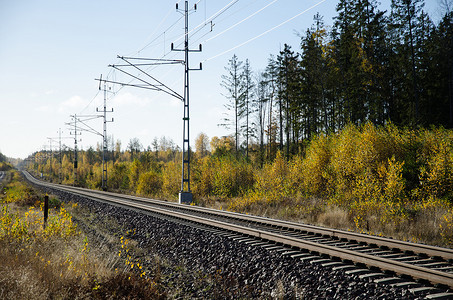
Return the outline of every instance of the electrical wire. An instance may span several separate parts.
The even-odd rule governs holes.
[[[271,5],[278,1],[279,0],[275,0],[265,6],[259,10],[252,14],[240,21],[228,28],[212,37],[204,41],[207,42],[214,39],[228,31],[236,27],[247,20],[251,18],[265,9]]]
[[[242,7],[238,8],[236,11],[232,11],[229,15],[227,15],[223,18],[218,21],[217,22],[217,23],[221,23],[235,15],[245,9],[252,6],[253,5],[260,0],[255,0],[251,2]]]
[[[218,17],[224,13],[235,4],[240,1],[238,0],[233,0],[217,12],[207,19],[207,22],[210,22],[214,20]]]
[[[91,104],[96,98],[99,94],[100,92],[100,90],[98,90],[96,94],[91,100],[80,112],[81,113],[83,113]]]
[[[202,62],[206,62],[221,56],[232,51],[241,47],[263,36],[280,27],[307,12],[318,6],[328,0],[321,0],[321,1],[310,7],[301,12],[294,16],[262,33],[250,39],[231,48],[211,57]]]
[[[227,4],[204,21],[192,29],[188,34],[195,35],[214,20],[221,16],[237,3],[240,1],[238,0],[232,0]],[[156,46],[162,44],[161,42],[154,44],[157,40],[173,29],[180,21],[184,16],[180,16],[178,19],[165,29],[163,33],[160,34],[137,51],[133,54],[138,54],[144,50],[151,46]],[[185,34],[179,34],[178,36],[173,38],[174,42],[180,42],[176,44],[176,48],[183,46]],[[172,10],[172,8],[165,16],[150,36],[150,37],[154,35],[157,31],[165,22],[168,18]],[[86,110],[98,96],[100,91],[98,90],[96,94],[86,107],[82,111],[82,112]],[[163,76],[165,78],[169,74],[175,70],[176,66],[172,66]],[[170,51],[164,53],[161,57],[162,58],[168,57],[169,53],[174,53],[172,57],[176,56],[175,52],[170,50]],[[121,85],[116,91],[112,93],[113,97],[123,89],[125,85]],[[109,79],[114,73],[114,68],[111,68],[106,78]],[[154,70],[158,66],[151,66],[147,68],[144,70],[147,72]],[[128,83],[132,83],[135,79],[131,79]],[[195,3],[197,4],[201,2],[201,0],[199,0]],[[207,35],[205,34],[200,38],[200,39]],[[179,0],[178,4],[183,0]]]
[[[209,24],[214,20],[230,9],[235,4],[240,1],[238,0],[232,0],[226,5],[211,16],[203,22],[198,25],[188,32],[188,34],[192,34],[192,35],[198,32],[204,27]],[[185,34],[181,34],[177,36],[179,37],[173,39],[175,43],[181,40],[181,42],[177,43],[175,48],[182,46],[184,42],[183,39],[185,36]],[[145,47],[142,47],[139,51],[135,52],[138,53],[142,51],[148,47],[155,41],[164,34],[160,34],[159,36],[155,38],[152,42],[148,43]],[[173,27],[180,21],[183,16],[182,16],[164,31],[165,32],[166,32]],[[170,53],[174,52],[170,50],[170,51],[164,53],[160,58],[164,58],[167,57]],[[151,67],[146,70],[148,70],[156,67]],[[199,0],[197,4],[202,1],[200,0]],[[180,0],[177,2],[179,3],[182,1]],[[161,44],[162,43],[158,43],[157,45]]]
[[[210,22],[211,24],[211,30],[205,33],[194,41],[193,40],[190,42],[190,46],[196,44],[206,36],[212,32],[213,26],[222,22],[241,11],[257,2],[259,0],[255,0],[245,6],[240,8],[224,18],[214,24],[215,23]],[[195,35],[205,27],[206,26],[203,26],[192,34],[192,40],[194,35]],[[212,39],[209,39],[204,41],[203,40],[202,44],[206,43],[208,41]],[[266,7],[272,4],[276,1],[279,1],[277,0],[274,1],[268,5]],[[230,29],[228,29],[221,33],[222,34]],[[205,18],[205,21],[206,25],[210,23],[207,23]],[[260,11],[253,13],[255,14],[259,12]],[[252,17],[250,16],[245,19]]]
[[[204,27],[209,24],[214,20],[224,13],[229,9],[235,4],[240,1],[238,0],[232,0],[232,1],[219,10],[210,17],[203,22],[196,26],[191,30],[187,33],[189,34],[193,34],[193,33],[196,29],[198,33],[200,27],[201,28]],[[176,40],[175,41],[175,42],[185,37],[185,33],[183,36]]]
[[[150,46],[158,39],[173,27],[183,18],[183,16],[179,16],[181,17],[179,18],[171,25],[162,33],[155,38],[150,42],[148,43],[135,53],[139,53],[145,49]],[[155,30],[152,35],[149,36],[151,36],[154,35]]]

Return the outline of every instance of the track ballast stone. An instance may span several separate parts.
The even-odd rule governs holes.
[[[332,269],[285,256],[275,251],[270,251],[258,246],[253,246],[220,236],[204,230],[173,222],[135,211],[55,190],[45,188],[45,192],[56,194],[64,202],[75,202],[88,209],[96,216],[93,222],[104,222],[106,217],[115,218],[126,230],[136,232],[130,239],[137,241],[137,246],[149,252],[145,257],[156,257],[167,262],[162,268],[163,282],[169,290],[169,294],[177,298],[295,298],[304,299],[423,299],[425,295],[414,295],[405,288],[395,287],[384,284],[378,284],[368,279],[362,279],[357,276],[345,274],[342,270],[333,271]],[[155,268],[155,261],[145,261],[143,265],[151,269]]]

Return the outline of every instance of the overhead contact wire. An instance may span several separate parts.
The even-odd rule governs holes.
[[[247,20],[251,18],[265,9],[271,5],[278,1],[279,0],[275,0],[268,4],[264,7],[252,14],[240,21],[228,28],[219,33],[212,37],[204,41],[207,42],[216,38],[221,35],[236,27]]]
[[[203,61],[204,62],[209,61],[225,54],[243,46],[267,34],[291,21],[305,13],[309,11],[318,6],[328,0],[323,0],[308,8],[296,15],[279,24],[264,32],[244,42],[229,49],[209,58]]]

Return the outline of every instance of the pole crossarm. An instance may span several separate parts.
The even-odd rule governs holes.
[[[87,124],[85,123],[88,121],[96,119],[103,117],[102,115],[86,115],[84,116],[79,116],[87,119],[82,119],[77,116],[77,120],[74,120],[74,122],[64,123],[67,125],[73,127],[75,126],[75,122],[77,122],[82,124],[87,127],[85,128],[81,127],[77,127],[78,132],[79,131],[83,131],[87,132],[101,136],[103,136],[103,134],[99,132]],[[71,116],[74,117],[76,116]]]
[[[119,56],[118,58],[120,58],[126,60],[136,60],[151,61],[166,62],[171,64],[173,63],[177,63],[184,64],[184,60],[168,59],[147,58],[143,58],[129,57]]]
[[[186,52],[184,51],[191,52],[202,52],[202,46],[203,45],[199,44],[199,49],[180,49],[174,48],[174,44],[172,42],[171,44],[171,50],[174,51],[179,51]]]
[[[163,62],[157,62],[155,63],[137,63],[133,65],[138,66],[150,66],[163,65],[176,64],[180,64],[180,62],[167,63]],[[115,64],[115,67],[127,67],[131,65],[125,64]]]
[[[148,61],[152,61],[149,63],[135,63],[132,65],[139,66],[147,66],[173,64],[184,64],[184,60],[168,59],[147,58],[126,57],[122,56],[118,56],[118,58],[125,60],[133,60]],[[127,64],[121,65],[116,64],[115,66],[120,67],[124,67],[131,66],[131,64]]]
[[[157,88],[151,87],[147,84],[148,85],[142,85],[126,83],[121,82],[117,81],[107,80],[99,79],[95,79],[95,80],[104,82],[108,83],[117,84],[123,86],[127,86],[141,88],[150,90],[159,91]]]
[[[138,85],[134,86],[143,88],[146,87],[149,89],[163,92],[176,98],[182,101],[185,99],[178,93],[150,74],[144,70],[139,67],[139,64],[134,64],[129,61],[129,59],[137,60],[140,58],[129,58],[121,56],[118,56],[119,59],[121,59],[127,63],[126,65],[109,65],[109,66],[141,82],[147,84],[144,86]],[[128,67],[132,67],[134,68],[154,81],[155,83],[147,81],[122,69]],[[176,60],[167,60],[149,59],[145,60],[153,60],[160,61],[160,64],[169,64],[184,63],[184,61]],[[120,84],[128,86],[133,86],[129,83],[125,84],[121,83]],[[150,65],[148,64],[141,64],[144,65]]]
[[[99,132],[87,124],[83,121],[79,119],[79,122],[88,128],[79,128],[80,131],[83,131],[95,134],[101,136],[103,136],[103,134]],[[99,116],[99,118],[101,117],[103,116]]]

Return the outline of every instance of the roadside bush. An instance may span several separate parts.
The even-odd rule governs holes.
[[[453,195],[453,132],[442,129],[436,129],[432,130],[425,130],[421,131],[419,138],[422,145],[418,154],[418,159],[420,163],[420,186],[417,190],[418,194],[417,195],[423,198],[431,196],[442,198],[447,198],[451,199]]]
[[[235,158],[231,156],[225,156],[221,157],[215,156],[210,157],[206,157],[198,161],[197,165],[194,172],[194,193],[201,196],[206,196],[211,195],[223,197],[234,197],[243,195],[252,188],[255,180],[254,175],[254,170],[252,166],[244,161]]]
[[[137,190],[136,190],[138,194],[145,195],[154,195],[159,194],[161,193],[162,185],[162,181],[161,174],[159,174],[153,170],[152,170],[145,173],[140,174],[138,181]]]
[[[164,165],[162,172],[162,189],[163,195],[172,197],[173,196],[177,196],[181,188],[181,164],[182,163],[178,162],[171,161]]]
[[[453,209],[450,208],[447,213],[444,214],[441,219],[439,227],[440,227],[440,234],[442,237],[444,243],[449,246],[453,246]]]
[[[294,194],[294,191],[289,189],[290,185],[289,179],[289,171],[290,171],[288,163],[279,150],[273,163],[265,165],[262,170],[257,173],[255,177],[256,182],[254,191],[261,199],[269,204],[274,204],[281,200],[286,198]]]
[[[0,162],[0,171],[8,171],[12,169],[12,166],[8,163],[4,162]]]
[[[116,190],[129,190],[130,181],[129,178],[129,164],[126,162],[118,162],[113,165],[113,167],[110,172],[110,175],[108,179],[108,186]]]
[[[317,135],[311,142],[306,152],[305,159],[297,158],[298,161],[294,163],[294,169],[290,174],[301,174],[302,179],[301,182],[301,186],[306,193],[317,196],[325,196],[332,192],[333,187],[331,182],[334,177],[331,170],[332,166],[331,167],[332,152],[331,137],[326,135]]]
[[[219,166],[216,159],[208,156],[197,160],[192,169],[193,187],[192,186],[195,197],[206,197],[214,194],[214,174],[216,173]]]

